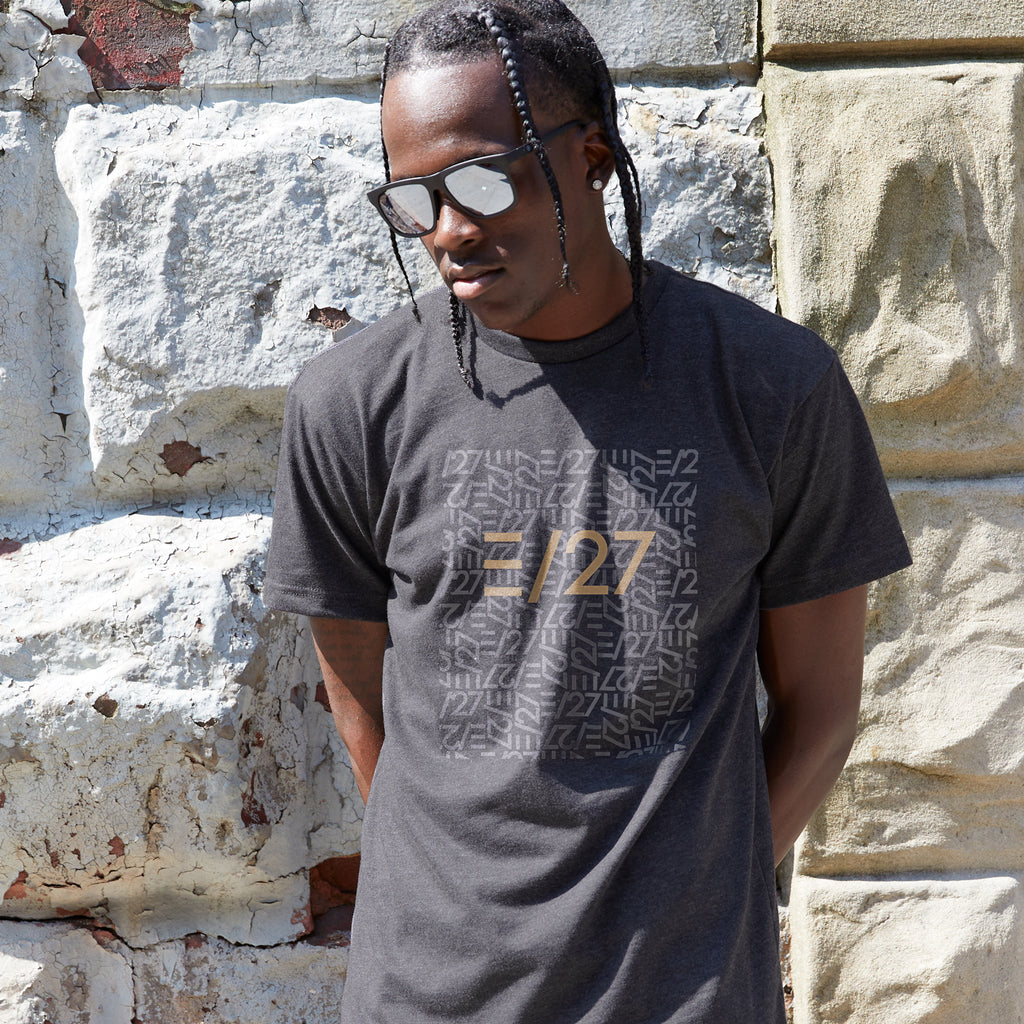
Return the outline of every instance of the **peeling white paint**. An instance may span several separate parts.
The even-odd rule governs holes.
[[[52,99],[64,102],[79,100],[93,91],[89,73],[76,53],[84,39],[73,35],[54,35],[52,31],[65,30],[69,21],[58,0],[16,0],[7,15],[0,14],[0,102],[6,95],[27,100]]]

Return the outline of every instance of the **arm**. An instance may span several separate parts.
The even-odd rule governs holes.
[[[863,586],[801,604],[761,612],[758,660],[768,696],[768,714],[762,737],[766,765],[776,864],[781,861],[837,778],[845,762],[856,735],[862,681],[867,587]]]
[[[348,752],[357,785],[365,803],[384,738],[382,702],[382,664],[388,633],[386,623],[322,618],[310,618],[312,633],[335,723]]]

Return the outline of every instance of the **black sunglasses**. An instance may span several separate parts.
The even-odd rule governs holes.
[[[536,149],[535,144],[527,143],[505,153],[480,157],[456,163],[431,175],[397,180],[372,188],[366,196],[395,233],[408,237],[419,237],[430,233],[435,229],[439,212],[439,198],[442,194],[456,208],[473,217],[492,217],[508,211],[515,207],[518,197],[509,171],[511,164]],[[579,120],[572,120],[542,136],[539,142],[546,144],[567,130],[585,123]]]

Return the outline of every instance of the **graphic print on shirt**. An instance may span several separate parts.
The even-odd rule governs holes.
[[[445,689],[439,719],[441,752],[450,757],[623,757],[685,749],[698,658],[697,450],[658,450],[648,455],[631,449],[544,451],[532,454],[513,449],[449,450],[443,470],[447,525],[442,539],[449,570],[442,616],[444,635],[439,664]]]

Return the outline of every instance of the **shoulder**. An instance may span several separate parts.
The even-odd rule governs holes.
[[[311,410],[323,407],[351,409],[368,401],[378,404],[385,403],[404,391],[406,381],[415,366],[422,372],[432,350],[443,341],[436,325],[446,321],[446,313],[438,308],[444,301],[443,289],[434,289],[419,298],[420,318],[416,317],[412,303],[402,306],[315,356],[304,365],[289,389],[289,403]]]
[[[739,390],[755,392],[762,400],[774,394],[787,404],[805,397],[839,363],[835,351],[812,331],[727,290],[656,264],[656,271],[666,276],[666,283],[652,312],[650,330],[667,357],[701,365],[724,383],[731,381]]]

